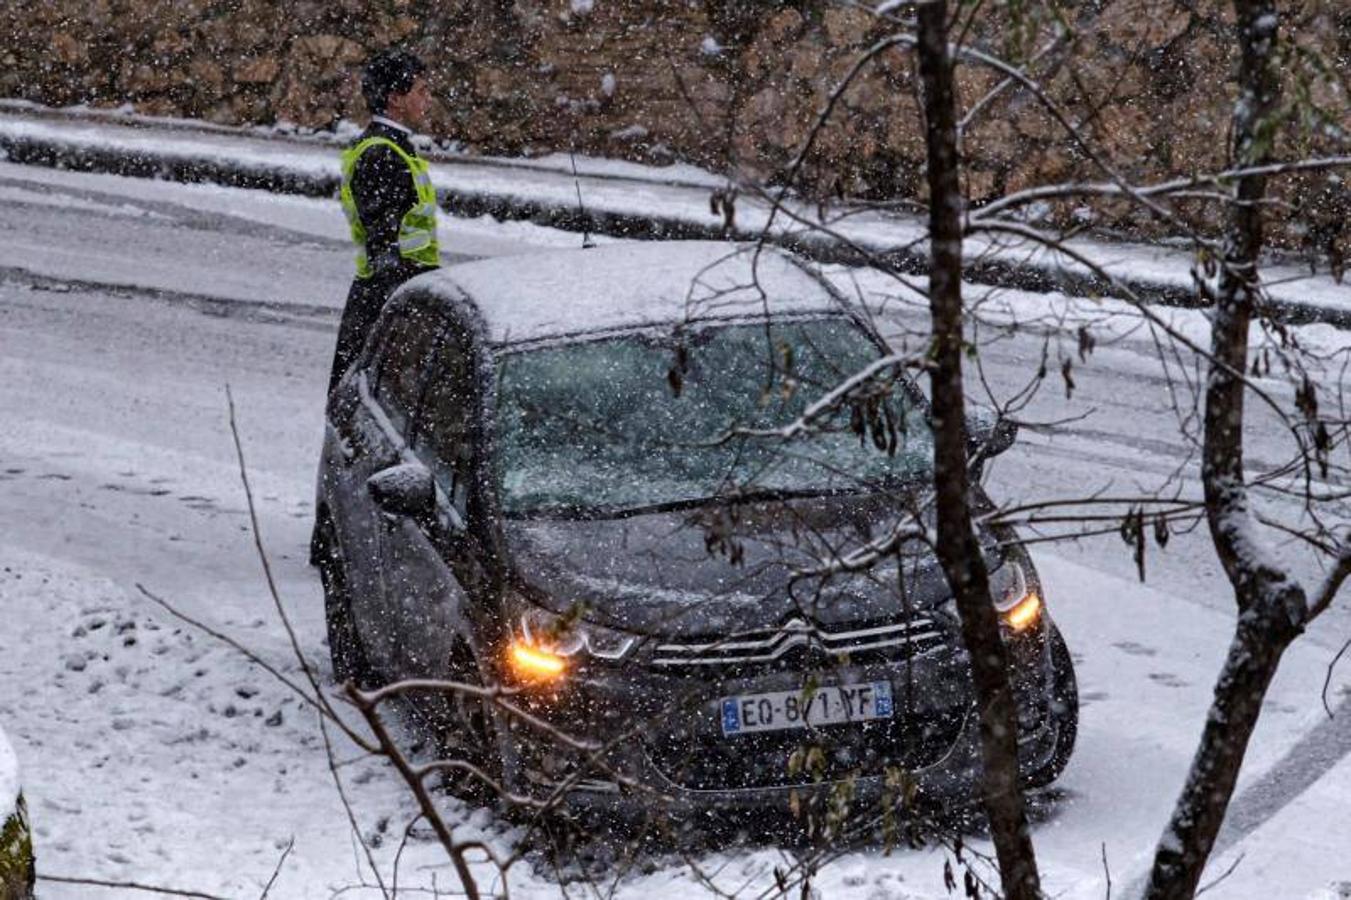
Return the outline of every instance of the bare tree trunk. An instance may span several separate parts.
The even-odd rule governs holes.
[[[1263,237],[1261,202],[1266,192],[1266,177],[1257,175],[1240,178],[1227,230],[1225,264],[1220,274],[1212,330],[1212,352],[1206,396],[1202,474],[1209,527],[1216,550],[1235,592],[1239,615],[1236,630],[1188,779],[1159,844],[1145,895],[1150,900],[1193,897],[1223,820],[1265,694],[1285,649],[1300,633],[1306,613],[1304,589],[1264,556],[1252,538],[1253,523],[1244,476],[1243,449],[1244,396],[1249,327],[1258,293],[1257,265]],[[1240,91],[1234,114],[1235,162],[1242,167],[1268,162],[1280,87],[1275,51],[1278,21],[1274,0],[1235,0],[1241,54]]]
[[[939,0],[918,6],[919,54],[926,112],[932,260],[929,292],[933,334],[931,382],[934,434],[937,553],[957,603],[972,670],[980,716],[984,797],[1005,895],[1012,900],[1032,900],[1041,896],[1037,864],[1027,825],[1018,773],[1016,705],[1008,674],[1008,662],[997,614],[990,597],[988,575],[970,516],[963,378],[962,231],[953,64],[947,41],[947,2]]]

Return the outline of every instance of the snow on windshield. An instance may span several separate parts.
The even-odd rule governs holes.
[[[880,350],[856,324],[843,316],[792,322],[726,324],[673,334],[640,333],[513,353],[502,359],[498,400],[499,488],[507,514],[635,509],[698,500],[733,491],[804,493],[857,490],[871,483],[912,479],[931,470],[932,444],[926,421],[894,381],[903,376],[890,368],[884,374],[887,412],[897,427],[895,447],[879,449],[854,433],[848,407],[822,422],[822,432],[787,441],[779,437],[729,436],[734,429],[776,429],[799,417],[812,401],[880,356]]]

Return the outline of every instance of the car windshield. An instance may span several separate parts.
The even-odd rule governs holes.
[[[738,435],[735,431],[777,429],[799,418],[812,402],[880,358],[879,348],[857,323],[842,316],[795,321],[711,325],[674,335],[631,334],[514,352],[501,358],[498,373],[498,489],[507,515],[620,511],[693,502],[728,493],[791,495],[860,491],[870,485],[926,478],[932,470],[932,443],[928,423],[900,381],[905,376],[890,366],[868,383],[876,402],[849,404],[820,420],[813,433],[791,439]]]

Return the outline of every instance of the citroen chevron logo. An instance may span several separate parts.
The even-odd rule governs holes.
[[[827,636],[819,627],[799,617],[793,617],[783,623],[774,635],[763,643],[763,650],[772,658],[779,658],[795,648],[806,648],[822,655],[828,656],[830,652],[826,644]]]
[[[709,665],[739,662],[771,662],[798,648],[807,648],[812,652],[827,656],[837,653],[898,646],[918,640],[941,641],[941,635],[926,616],[906,622],[896,622],[839,632],[828,631],[800,616],[792,616],[772,631],[762,631],[755,634],[732,635],[724,640],[704,643],[658,645],[656,649],[659,655],[655,662],[659,665]]]

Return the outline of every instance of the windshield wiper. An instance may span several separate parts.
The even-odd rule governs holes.
[[[785,502],[793,500],[826,497],[859,496],[878,492],[876,485],[855,487],[779,489],[766,488],[677,499],[633,506],[580,506],[568,504],[538,507],[509,514],[509,518],[518,519],[540,518],[583,519],[625,518],[643,515],[678,511],[710,505],[736,505],[760,502]]]

